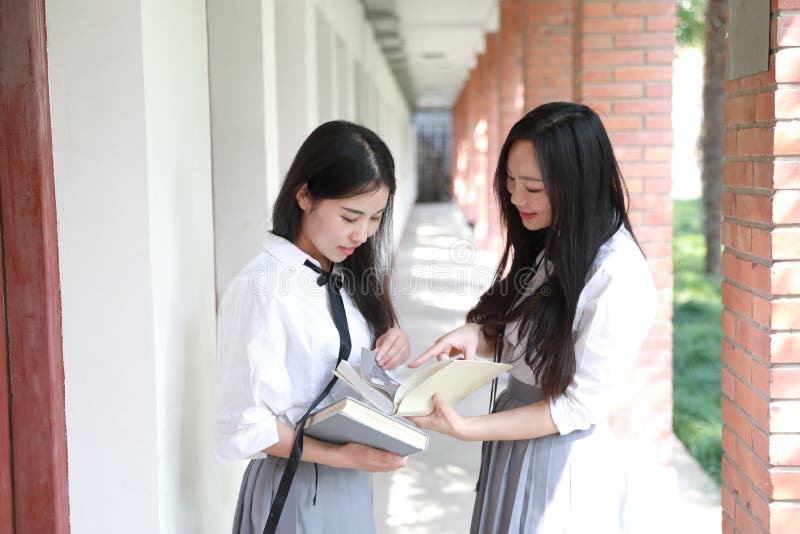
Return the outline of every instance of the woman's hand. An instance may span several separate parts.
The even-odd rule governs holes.
[[[393,327],[388,330],[376,340],[375,350],[376,354],[376,361],[379,366],[384,369],[392,369],[405,362],[410,355],[410,343],[408,337],[403,331],[396,327]]]
[[[406,458],[393,453],[377,449],[362,444],[350,442],[339,446],[336,454],[339,459],[337,467],[350,468],[368,472],[383,472],[395,470],[406,465]]]
[[[462,440],[468,439],[469,419],[462,416],[452,407],[446,404],[439,394],[434,394],[432,398],[434,409],[428,416],[406,417],[419,427],[428,430],[432,430]]]
[[[413,368],[419,366],[431,358],[436,357],[441,360],[461,354],[467,359],[473,359],[480,344],[482,335],[481,331],[482,327],[478,324],[468,323],[439,338],[435,343],[416,359],[408,365]]]

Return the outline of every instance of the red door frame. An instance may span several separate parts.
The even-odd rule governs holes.
[[[69,532],[66,434],[58,250],[50,121],[44,0],[0,0],[0,206],[2,222],[2,249],[7,337],[8,381],[11,396],[10,417],[13,514],[14,533],[64,534]],[[0,422],[0,441],[3,430]]]
[[[13,482],[11,451],[10,414],[10,393],[9,384],[6,330],[5,303],[4,276],[3,269],[2,254],[0,254],[0,532],[14,533]],[[2,228],[0,224],[0,248],[2,245]]]

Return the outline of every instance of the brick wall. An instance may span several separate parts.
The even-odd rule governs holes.
[[[477,166],[473,136],[477,116],[476,107],[476,94],[475,87],[477,83],[474,68],[467,79],[453,109],[453,137],[451,161],[453,180],[453,197],[459,205],[467,221],[474,225],[477,216],[476,209],[476,199],[474,174]]]
[[[474,74],[474,103],[475,115],[473,119],[472,146],[473,146],[472,161],[474,165],[474,170],[471,181],[474,186],[475,200],[474,235],[479,244],[485,244],[488,237],[488,224],[489,192],[491,188],[491,178],[489,174],[489,163],[488,159],[489,137],[488,123],[490,107],[489,89],[491,74],[488,69],[487,53],[483,52],[478,56]]]
[[[724,156],[722,326],[724,336],[722,350],[723,480],[722,495],[724,532],[796,532],[800,523],[800,358],[800,182],[800,70],[800,17],[795,10],[800,9],[799,0],[772,0],[769,71],[726,82]]]
[[[670,185],[671,129],[671,84],[675,18],[675,1],[571,0],[552,2],[545,0],[503,0],[500,4],[500,27],[496,37],[487,37],[487,48],[467,80],[453,110],[454,129],[462,142],[454,142],[454,177],[460,167],[469,166],[453,186],[463,191],[457,198],[469,220],[475,223],[480,246],[494,250],[501,243],[500,228],[491,226],[494,201],[490,194],[477,194],[475,187],[487,188],[497,162],[491,147],[486,167],[478,138],[473,135],[481,120],[497,114],[498,128],[489,127],[489,147],[499,146],[513,123],[534,106],[551,100],[570,100],[587,103],[599,112],[610,134],[631,194],[631,218],[655,277],[661,303],[656,324],[628,382],[627,399],[636,399],[623,405],[613,414],[612,423],[624,439],[627,457],[636,463],[669,465],[671,452],[672,404],[671,338],[672,282]],[[496,91],[487,80],[487,72],[499,82]],[[474,203],[490,203],[483,209]],[[459,156],[470,163],[459,163]],[[500,133],[495,141],[492,132]]]
[[[579,38],[575,29],[573,11],[580,3],[575,0],[566,0],[559,2],[548,0],[526,0],[525,5],[525,17],[526,29],[524,33],[525,67],[523,75],[525,82],[525,105],[527,110],[532,109],[540,104],[552,101],[571,101],[575,93],[575,45]]]
[[[523,68],[523,0],[505,0],[500,3],[500,24],[498,53],[499,57],[500,103],[500,134],[503,139],[513,125],[524,113],[525,106]]]
[[[486,34],[486,71],[484,97],[487,102],[487,127],[488,145],[487,149],[488,179],[491,186],[503,138],[500,128],[500,92],[499,47],[500,41],[497,33]],[[496,198],[492,188],[488,186],[486,199],[487,207],[487,229],[483,244],[484,248],[500,252],[502,245],[502,238]]]
[[[466,137],[465,133],[466,127],[466,92],[462,90],[455,102],[452,109],[451,169],[452,185],[452,194],[453,198],[459,205],[463,206],[465,201],[466,179],[467,181],[466,168],[466,160],[468,156],[466,146]]]

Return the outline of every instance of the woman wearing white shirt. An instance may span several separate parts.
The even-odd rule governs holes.
[[[263,249],[232,281],[220,302],[218,348],[220,393],[216,417],[216,456],[221,461],[251,458],[241,488],[232,531],[237,534],[270,532],[293,533],[375,532],[370,472],[393,470],[405,465],[402,457],[355,443],[336,445],[300,436],[296,442],[295,426],[318,400],[316,409],[344,397],[348,389],[339,382],[324,396],[339,357],[358,363],[361,347],[375,347],[383,367],[392,368],[408,359],[409,339],[398,329],[383,271],[395,184],[393,159],[384,143],[370,130],[341,120],[322,124],[302,143],[274,204],[272,232],[266,237]],[[302,450],[294,479],[288,474],[287,492],[279,489],[292,449]],[[336,323],[336,306],[343,307],[346,324]],[[275,523],[265,530],[268,515]]]
[[[467,324],[442,337],[411,366],[436,356],[492,354],[513,365],[507,389],[499,396],[492,414],[466,418],[434,397],[434,413],[413,420],[421,427],[436,430],[463,440],[485,441],[471,531],[477,533],[513,532],[518,533],[617,532],[621,529],[624,492],[623,470],[614,457],[614,445],[606,420],[607,409],[651,327],[656,307],[656,292],[647,263],[633,235],[625,204],[625,187],[607,134],[596,113],[584,105],[556,102],[536,107],[512,127],[500,153],[494,184],[508,238],[494,284],[467,315]]]

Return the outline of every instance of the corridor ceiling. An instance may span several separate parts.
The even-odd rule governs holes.
[[[477,57],[485,48],[485,33],[498,30],[498,0],[362,0],[367,17],[405,95],[412,108],[448,108],[452,106]]]

